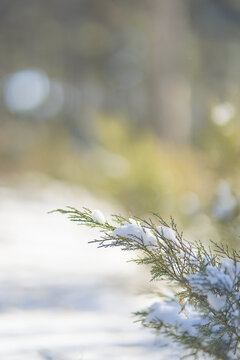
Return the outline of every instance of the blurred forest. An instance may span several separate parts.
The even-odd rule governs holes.
[[[0,66],[0,112],[0,169],[2,181],[8,181],[26,173],[44,174],[52,178],[85,187],[91,192],[119,203],[129,212],[141,215],[157,210],[164,216],[172,215],[197,236],[234,241],[239,229],[240,176],[240,102],[240,2],[236,0],[120,0],[21,0],[0,0],[1,51]]]

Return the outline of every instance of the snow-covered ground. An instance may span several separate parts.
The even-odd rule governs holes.
[[[94,230],[79,227],[59,214],[46,214],[49,210],[70,205],[78,207],[87,206],[91,208],[100,208],[107,216],[114,210],[105,202],[97,200],[84,191],[57,183],[51,183],[43,187],[33,186],[31,182],[27,181],[19,185],[12,187],[0,186],[0,359],[9,360],[88,360],[152,359],[176,359],[177,350],[163,345],[166,341],[159,339],[135,322],[131,312],[141,309],[146,303],[137,294],[141,289],[143,279],[148,279],[143,271],[133,263],[125,263],[129,256],[118,249],[97,249],[94,244],[87,243],[99,234]]]

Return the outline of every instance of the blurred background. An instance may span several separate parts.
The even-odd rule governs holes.
[[[30,293],[37,291],[31,284],[39,284],[42,275],[52,276],[51,290],[60,274],[67,284],[76,274],[77,280],[86,270],[83,256],[80,268],[76,266],[78,259],[73,259],[76,248],[91,259],[91,250],[77,248],[78,242],[68,243],[73,226],[67,227],[62,218],[50,219],[45,213],[56,206],[74,205],[78,207],[91,205],[105,210],[108,215],[117,212],[145,217],[152,212],[158,212],[167,219],[171,214],[190,239],[222,241],[238,248],[240,229],[240,101],[240,4],[238,0],[67,0],[29,0],[15,1],[0,0],[0,40],[1,48],[0,71],[0,238],[3,249],[1,267],[5,269],[4,284],[9,284],[9,272],[18,284],[20,275],[23,282],[31,278]],[[17,289],[14,284],[9,294],[16,290],[15,299],[26,299],[25,284]],[[117,265],[113,262],[104,275],[115,271],[119,276],[127,265]],[[52,359],[54,355],[37,350],[35,358]],[[55,252],[57,237],[64,239],[57,256]],[[42,302],[49,305],[53,296],[44,287],[47,298]],[[90,267],[98,271],[98,255]],[[100,359],[99,354],[86,355],[86,359]],[[112,255],[101,255],[106,261],[111,263]],[[17,300],[9,307],[23,308]],[[59,266],[53,271],[52,266],[56,256]],[[46,231],[36,237],[36,230],[40,227]],[[41,295],[36,302],[36,308],[42,305]],[[64,304],[74,308],[68,297]],[[79,358],[69,353],[66,359]],[[74,304],[82,303],[77,295]],[[113,352],[109,350],[109,358],[113,359]],[[56,302],[56,309],[63,305]],[[92,235],[84,233],[88,240]],[[49,257],[49,241],[52,247]],[[14,359],[20,356],[17,350]],[[19,260],[19,250],[23,257]],[[102,286],[107,283],[101,279]],[[108,358],[105,350],[104,360]]]

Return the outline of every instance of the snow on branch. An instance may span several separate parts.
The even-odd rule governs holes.
[[[134,218],[127,219],[116,214],[108,221],[99,210],[91,210],[84,208],[80,211],[69,206],[66,210],[60,209],[54,211],[68,215],[69,219],[81,225],[99,228],[101,232],[100,238],[91,242],[96,244],[100,247],[114,247],[119,246],[122,250],[135,251],[137,257],[133,260],[138,264],[148,264],[152,275],[152,279],[168,279],[174,286],[175,292],[172,298],[167,300],[162,299],[147,309],[135,313],[143,326],[154,329],[158,332],[168,336],[178,343],[187,351],[187,355],[196,359],[206,358],[228,360],[235,360],[240,359],[240,254],[235,250],[230,250],[224,245],[212,243],[212,247],[206,248],[200,241],[192,243],[183,238],[183,234],[179,232],[173,218],[168,225],[159,215],[154,214],[155,222],[151,219],[145,220]]]

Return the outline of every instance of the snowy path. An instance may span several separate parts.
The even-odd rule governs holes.
[[[83,191],[67,188],[59,183],[37,191],[27,185],[13,189],[4,187],[0,187],[0,359],[9,360],[114,360],[151,358],[151,360],[176,359],[167,347],[156,346],[156,338],[133,321],[131,312],[143,308],[143,300],[136,294],[142,286],[140,277],[145,276],[141,270],[131,263],[126,264],[126,256],[117,249],[106,250],[98,249],[93,245],[86,244],[97,234],[67,221],[63,216],[46,214],[49,210],[67,205],[101,208],[108,215],[111,211],[108,204],[100,204]]]

